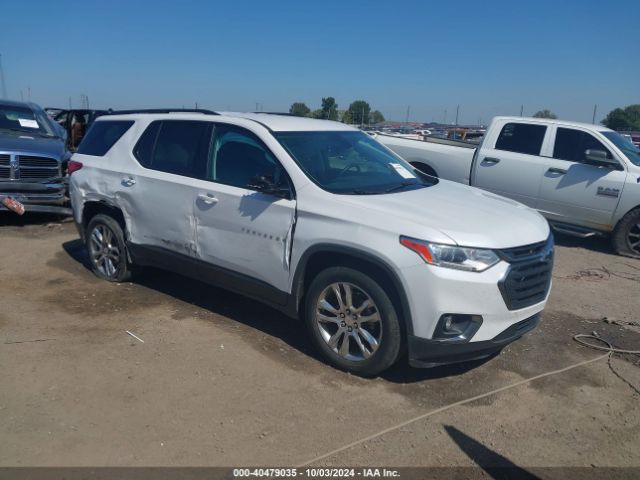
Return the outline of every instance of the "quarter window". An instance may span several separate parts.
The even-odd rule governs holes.
[[[94,156],[104,156],[109,150],[124,134],[133,124],[133,121],[114,121],[106,121],[94,122],[83,139],[78,148],[77,153]]]
[[[256,177],[264,176],[271,180],[275,185],[288,186],[287,176],[283,168],[273,155],[255,135],[245,129],[230,125],[217,125],[214,144],[211,152],[207,178],[216,182],[243,188],[247,188]]]
[[[515,123],[508,123],[503,128],[496,142],[495,149],[533,155],[539,155],[546,131],[546,126],[542,125]]]
[[[606,151],[608,159],[613,157],[608,149],[598,140],[590,134],[579,130],[564,128],[558,128],[556,134],[553,156],[554,158],[576,162],[585,162],[585,152],[589,149]]]

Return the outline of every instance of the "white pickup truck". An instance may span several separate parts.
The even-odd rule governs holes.
[[[614,248],[618,254],[640,258],[640,150],[626,138],[603,126],[556,120],[514,117],[495,117],[479,147],[451,142],[438,143],[412,140],[378,134],[376,139],[420,170],[441,178],[478,187],[518,201],[540,211],[556,231],[583,237],[601,234],[611,234]]]

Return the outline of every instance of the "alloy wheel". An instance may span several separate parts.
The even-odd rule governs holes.
[[[340,282],[331,284],[323,290],[318,299],[315,314],[315,320],[321,336],[330,348],[337,354],[350,361],[363,361],[371,357],[378,350],[382,337],[382,324],[379,310],[370,296],[362,289],[351,283]]]
[[[116,277],[119,269],[120,259],[121,253],[114,232],[107,226],[103,224],[97,224],[91,232],[89,245],[90,257],[92,262],[100,273],[106,277],[111,278]]]
[[[636,253],[640,254],[640,222],[630,228],[627,237],[628,242],[631,249]]]

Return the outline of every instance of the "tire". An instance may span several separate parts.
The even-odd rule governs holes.
[[[640,208],[636,208],[625,215],[618,223],[614,231],[612,238],[613,247],[617,254],[634,258],[640,258]]]
[[[395,363],[399,356],[402,344],[402,333],[395,306],[384,290],[376,280],[361,272],[347,267],[333,267],[320,272],[311,283],[305,298],[305,320],[315,345],[327,362],[340,369],[365,377],[375,376]]]
[[[86,245],[92,270],[97,277],[113,282],[124,282],[130,280],[132,276],[133,266],[129,263],[122,228],[118,222],[110,216],[103,214],[97,214],[89,221],[86,232]]]

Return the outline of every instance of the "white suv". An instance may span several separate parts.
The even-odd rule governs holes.
[[[69,164],[71,197],[75,221],[89,251],[94,273],[108,281],[128,281],[135,267],[149,265],[165,268],[253,297],[306,322],[314,342],[326,360],[340,368],[362,375],[375,375],[392,365],[407,350],[410,364],[424,367],[488,356],[535,327],[550,291],[554,247],[547,222],[535,210],[496,195],[422,174],[367,134],[341,123],[269,114],[228,114],[148,111],[100,117],[93,125]]]

